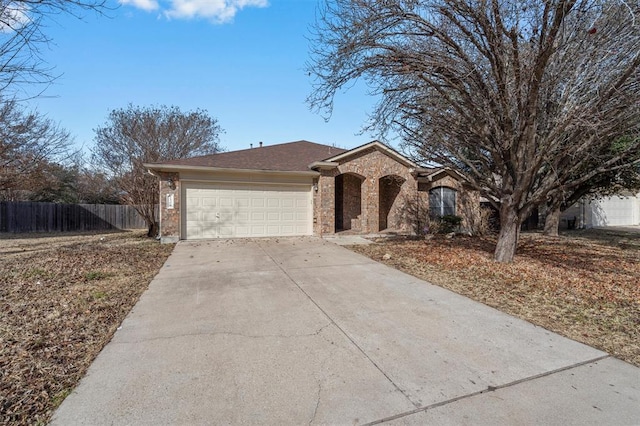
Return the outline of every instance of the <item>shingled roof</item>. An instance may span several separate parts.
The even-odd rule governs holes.
[[[164,162],[160,165],[177,166],[222,168],[256,170],[281,171],[309,171],[309,165],[315,161],[320,161],[337,155],[347,150],[302,140],[300,141],[292,142],[235,151],[225,152],[202,156]]]

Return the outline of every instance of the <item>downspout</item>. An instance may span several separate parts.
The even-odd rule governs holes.
[[[415,231],[417,236],[421,235],[422,228],[422,224],[420,218],[420,203],[418,186],[419,184],[416,178],[416,191],[415,195],[416,209],[416,229]]]
[[[317,177],[317,182],[314,186],[314,194],[313,198],[314,206],[313,204],[314,215],[317,210],[318,214],[315,218],[316,222],[317,223],[313,223],[314,228],[319,229],[319,237],[323,239],[323,226],[322,203],[322,194],[320,186],[321,175]]]

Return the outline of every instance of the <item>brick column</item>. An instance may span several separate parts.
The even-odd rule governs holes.
[[[326,234],[335,234],[335,182],[334,171],[325,171],[323,170],[318,180],[319,197],[316,233],[319,235]]]
[[[377,177],[370,175],[366,177],[362,187],[362,233],[375,233],[379,231],[379,185]]]
[[[179,173],[159,172],[160,180],[160,232],[160,239],[162,243],[172,243],[177,242],[180,238],[180,208],[181,206]]]

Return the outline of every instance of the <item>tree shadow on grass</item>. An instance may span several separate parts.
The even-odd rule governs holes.
[[[579,272],[602,273],[612,273],[621,276],[638,277],[639,273],[633,267],[637,262],[635,258],[637,247],[629,252],[626,247],[621,247],[620,241],[600,233],[589,233],[584,237],[577,238],[576,234],[565,235],[559,238],[547,237],[541,235],[522,238],[518,247],[517,257],[524,260],[528,258],[547,265]]]
[[[78,231],[74,231],[66,232],[62,231],[50,232],[39,232],[17,233],[0,233],[0,240],[32,239],[67,237],[88,236],[96,235],[117,234],[128,233],[137,231],[139,230],[130,230],[112,229],[110,230]]]
[[[582,239],[587,240],[604,245],[625,249],[640,250],[640,227],[636,228],[593,228],[589,229],[565,231],[560,234],[564,237]]]

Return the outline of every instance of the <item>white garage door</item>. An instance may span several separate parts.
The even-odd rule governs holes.
[[[592,202],[593,226],[619,226],[638,225],[640,222],[640,208],[638,198],[634,197],[623,197],[613,196]]]
[[[312,208],[311,185],[228,184],[230,183],[206,184],[186,183],[184,197],[186,201],[186,209],[183,213],[183,234],[188,239],[230,238],[235,237],[261,237],[310,235],[312,231]]]

